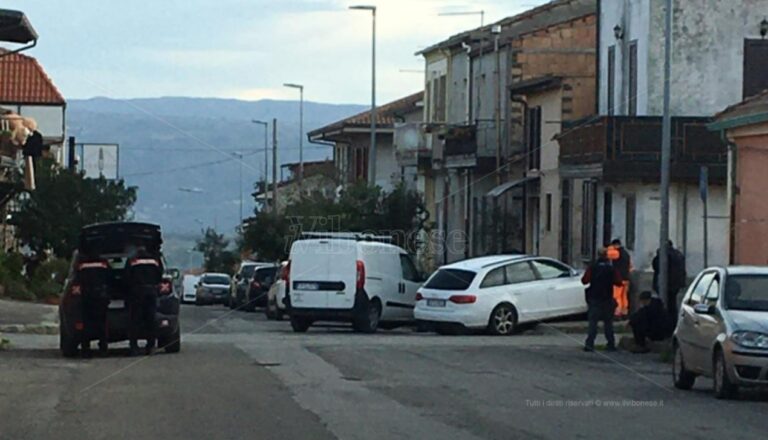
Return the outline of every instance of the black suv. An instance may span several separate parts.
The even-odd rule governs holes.
[[[90,349],[90,342],[95,340],[103,343],[123,341],[130,338],[131,325],[130,304],[134,304],[132,296],[137,290],[135,273],[142,269],[158,275],[144,278],[152,281],[141,282],[140,290],[147,293],[148,302],[156,298],[156,304],[150,303],[150,310],[154,310],[154,321],[152,327],[159,346],[167,352],[178,352],[180,348],[179,295],[174,290],[171,277],[163,276],[164,261],[161,249],[162,242],[160,226],[144,223],[121,222],[91,225],[82,229],[78,248],[75,252],[59,306],[60,328],[60,348],[63,355],[68,357],[77,355],[79,346]],[[152,334],[143,327],[135,332],[135,339],[152,339]],[[102,311],[97,320],[93,318],[94,308]]]

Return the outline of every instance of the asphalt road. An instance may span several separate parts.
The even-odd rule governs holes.
[[[737,401],[719,402],[710,395],[711,381],[700,380],[693,392],[673,390],[668,366],[649,355],[586,353],[580,351],[580,335],[532,334],[498,338],[481,336],[444,337],[403,329],[371,335],[353,334],[348,328],[314,328],[304,335],[293,334],[287,322],[266,322],[261,314],[234,312],[219,306],[205,307],[184,306],[182,315],[184,336],[181,354],[128,359],[122,346],[111,349],[109,358],[62,360],[56,349],[57,337],[41,335],[12,335],[13,350],[0,352],[0,439],[252,439],[525,439],[600,438],[710,439],[763,438],[768,430],[768,394],[749,392]]]

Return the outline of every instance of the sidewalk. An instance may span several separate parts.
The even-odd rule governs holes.
[[[58,311],[56,306],[37,303],[0,299],[0,332],[8,333],[58,334]]]

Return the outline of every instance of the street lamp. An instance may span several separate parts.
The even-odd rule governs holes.
[[[264,152],[265,158],[264,169],[264,173],[265,191],[267,191],[268,175],[268,161],[269,163],[268,154],[268,126],[269,126],[268,122],[253,119],[251,122],[259,125],[263,125],[265,130],[264,137]]]
[[[356,10],[370,11],[372,14],[372,91],[370,119],[371,119],[371,134],[369,154],[369,180],[372,185],[376,184],[376,122],[377,117],[376,112],[376,6],[364,5],[358,5],[356,6],[350,6],[349,9]]]
[[[304,86],[299,84],[285,83],[284,86],[290,88],[298,89],[300,93],[300,113],[299,130],[300,134],[299,145],[299,177],[298,175],[299,188],[302,189],[304,172],[303,147],[303,139],[304,135],[303,128],[303,106]]]

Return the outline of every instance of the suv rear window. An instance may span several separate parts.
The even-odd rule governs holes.
[[[465,290],[470,286],[476,275],[476,273],[471,271],[456,269],[440,269],[431,277],[424,287],[426,288],[440,290]]]
[[[257,266],[255,265],[246,265],[242,267],[241,272],[242,279],[249,279],[252,277]]]
[[[268,281],[266,282],[272,282],[275,278],[277,273],[278,267],[268,267],[266,268],[261,268],[255,272],[254,280],[262,282]]]
[[[228,285],[230,282],[229,278],[224,276],[206,276],[202,279],[204,284],[221,285]]]

